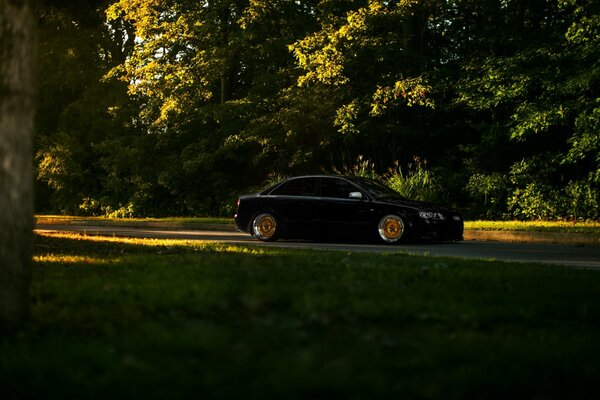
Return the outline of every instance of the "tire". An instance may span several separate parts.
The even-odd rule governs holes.
[[[274,241],[278,240],[280,229],[278,223],[276,219],[272,214],[266,213],[259,213],[253,220],[251,226],[252,235],[258,239],[265,242]]]
[[[403,220],[399,215],[389,214],[382,217],[378,225],[378,235],[379,239],[385,243],[392,244],[397,243],[403,240],[406,236],[406,226]]]

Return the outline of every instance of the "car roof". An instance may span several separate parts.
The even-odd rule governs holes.
[[[304,175],[292,176],[281,180],[275,183],[260,191],[261,194],[267,193],[273,190],[277,187],[286,182],[293,180],[305,178],[340,178],[352,181],[356,181],[358,179],[368,179],[364,178],[355,176],[346,175],[324,174],[314,174],[310,175]]]
[[[327,174],[312,174],[308,175],[301,175],[289,177],[284,179],[279,182],[281,182],[294,179],[303,178],[344,178],[348,179],[357,178],[354,176],[345,175]]]

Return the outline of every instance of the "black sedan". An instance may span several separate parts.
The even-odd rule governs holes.
[[[278,239],[305,238],[374,238],[385,243],[396,243],[410,239],[421,239],[441,241],[455,241],[463,239],[463,221],[460,215],[454,211],[437,205],[407,199],[391,189],[372,180],[360,177],[318,175],[297,177],[286,179],[256,194],[241,196],[238,201],[235,222],[238,229],[248,233],[263,241],[274,241]]]

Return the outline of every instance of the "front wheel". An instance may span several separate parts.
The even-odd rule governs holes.
[[[276,218],[272,215],[268,213],[261,213],[255,217],[252,223],[252,232],[255,237],[262,241],[273,241],[277,240],[279,231],[277,222]]]
[[[392,214],[388,214],[383,217],[380,221],[378,225],[378,231],[380,239],[387,243],[393,244],[398,242],[402,240],[406,235],[406,228],[404,222],[400,216]]]

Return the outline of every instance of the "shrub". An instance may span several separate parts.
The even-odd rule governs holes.
[[[600,197],[598,193],[598,188],[592,186],[589,182],[580,181],[572,182],[572,181],[564,188],[563,205],[563,213],[565,217],[575,220],[584,219],[592,219],[596,220],[600,218]]]
[[[385,183],[391,188],[407,198],[423,201],[435,202],[439,202],[443,191],[442,187],[437,178],[431,171],[426,168],[427,164],[425,160],[415,157],[412,163],[408,163],[408,170],[405,175],[396,160],[394,169],[389,169],[388,173],[384,176]]]
[[[479,216],[482,216],[487,219],[503,219],[506,215],[506,211],[507,198],[510,191],[510,186],[506,176],[499,173],[495,173],[490,175],[479,174],[475,174],[470,177],[466,187],[467,192],[474,200],[471,207],[471,212]]]
[[[381,181],[381,175],[376,171],[374,163],[368,159],[364,158],[361,154],[357,158],[356,163],[351,167],[344,166],[344,168],[340,171],[334,168],[334,172],[338,174],[352,176],[358,176],[371,179]]]
[[[521,219],[544,219],[546,220],[559,218],[558,205],[560,196],[556,196],[556,192],[549,186],[533,182],[528,184],[525,188],[517,188],[513,191],[512,195],[508,200],[508,210],[514,218]]]

